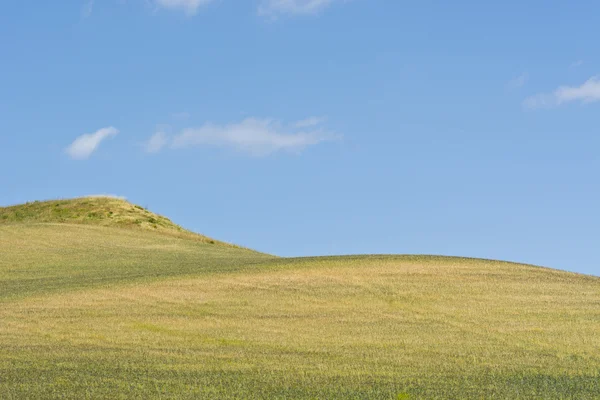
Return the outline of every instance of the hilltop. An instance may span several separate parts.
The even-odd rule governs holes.
[[[187,231],[166,219],[120,199],[95,198],[33,203],[0,209],[0,397],[10,399],[155,399],[271,399],[507,399],[600,399],[600,278],[527,265],[480,259],[413,255],[280,258],[229,245],[212,244],[208,238]]]
[[[152,212],[141,206],[131,203],[124,199],[106,196],[82,197],[81,198],[31,202],[24,204],[6,207],[0,207],[0,224],[38,224],[42,223],[79,224],[132,229],[148,231],[212,244],[231,245],[203,235],[189,231],[174,223],[170,219]]]

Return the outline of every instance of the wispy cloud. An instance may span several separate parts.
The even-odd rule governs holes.
[[[258,12],[259,15],[274,18],[280,15],[313,15],[318,13],[334,3],[335,2],[346,1],[344,0],[262,0],[259,5]]]
[[[197,128],[188,128],[183,130],[169,139],[166,134],[158,132],[151,137],[146,145],[146,150],[150,152],[157,152],[167,146],[173,149],[179,149],[193,147],[207,146],[228,148],[254,156],[265,156],[276,152],[283,151],[298,153],[308,147],[326,141],[335,140],[341,137],[327,131],[320,126],[322,119],[308,119],[287,125],[271,119],[248,118],[239,122],[223,125],[207,123]]]
[[[80,136],[66,149],[66,153],[73,159],[80,160],[88,159],[98,147],[102,141],[108,138],[116,136],[119,132],[115,127],[107,127],[99,130],[94,133],[86,134]]]
[[[214,0],[155,0],[157,6],[168,9],[175,10],[183,11],[186,15],[191,16],[195,15],[200,7],[207,4],[212,2]]]
[[[508,82],[508,89],[513,90],[515,90],[524,87],[527,82],[529,77],[527,73],[522,73],[522,74]]]
[[[87,0],[83,6],[82,9],[82,18],[86,18],[90,17],[93,11],[94,1],[95,0]]]
[[[146,152],[151,153],[156,153],[163,149],[168,143],[168,138],[165,132],[161,131],[157,131],[145,144],[144,147]]]
[[[579,86],[561,86],[551,93],[540,94],[527,98],[523,104],[525,108],[533,109],[538,108],[546,108],[559,106],[566,103],[575,102],[588,103],[600,101],[600,78],[596,76],[591,78],[581,85]]]
[[[570,68],[577,68],[583,65],[584,63],[584,61],[582,60],[578,60],[574,62],[570,65]]]

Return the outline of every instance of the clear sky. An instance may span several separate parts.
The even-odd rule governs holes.
[[[122,195],[191,229],[227,241],[284,256],[372,253],[419,253],[470,256],[525,262],[600,276],[600,79],[599,25],[600,1],[558,1],[244,0],[76,0],[31,2],[8,0],[0,5],[0,206],[35,200],[102,194]]]

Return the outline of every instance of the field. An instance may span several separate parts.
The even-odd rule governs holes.
[[[79,199],[83,206],[64,201],[60,207],[71,210],[55,212],[53,202],[0,210],[0,399],[193,399],[197,398],[410,399],[600,399],[600,278],[505,262],[430,256],[361,256],[284,259],[233,246],[188,232],[169,222],[155,229],[145,210],[119,200]]]

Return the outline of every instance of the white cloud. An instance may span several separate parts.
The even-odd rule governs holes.
[[[206,124],[198,128],[188,128],[176,135],[171,142],[171,148],[176,149],[197,146],[209,146],[226,147],[255,156],[264,156],[279,151],[299,152],[309,146],[330,140],[334,140],[339,137],[323,130],[314,124],[307,129],[303,129],[296,123],[286,126],[276,121],[269,119],[248,118],[240,122],[226,125]]]
[[[335,2],[341,0],[262,0],[258,9],[258,15],[275,18],[280,15],[309,15],[318,13]]]
[[[196,14],[200,6],[206,5],[214,0],[155,0],[157,6],[173,10],[179,10],[184,12],[188,15],[191,16]]]
[[[164,147],[168,144],[168,137],[164,132],[160,131],[154,134],[146,143],[144,147],[146,152],[151,153],[156,153],[160,151]]]
[[[82,16],[83,18],[87,18],[91,16],[92,12],[93,12],[94,0],[87,0],[84,5],[82,9]]]
[[[575,101],[579,100],[586,103],[597,101],[600,101],[600,80],[597,76],[591,78],[579,87],[573,87],[563,86],[558,88],[555,94],[560,103]]]
[[[103,140],[107,138],[116,136],[119,132],[115,127],[107,127],[90,134],[85,134],[75,139],[75,140],[66,150],[67,154],[74,159],[81,160],[89,158],[91,155],[98,147]]]
[[[596,76],[591,78],[581,85],[573,87],[567,86],[562,86],[556,89],[554,92],[546,94],[540,94],[527,98],[522,105],[527,108],[545,108],[558,106],[567,103],[577,101],[584,103],[589,103],[597,101],[600,101],[600,78]]]
[[[527,83],[528,79],[528,73],[524,73],[519,76],[511,80],[508,84],[508,88],[511,90],[515,90],[522,87]]]

